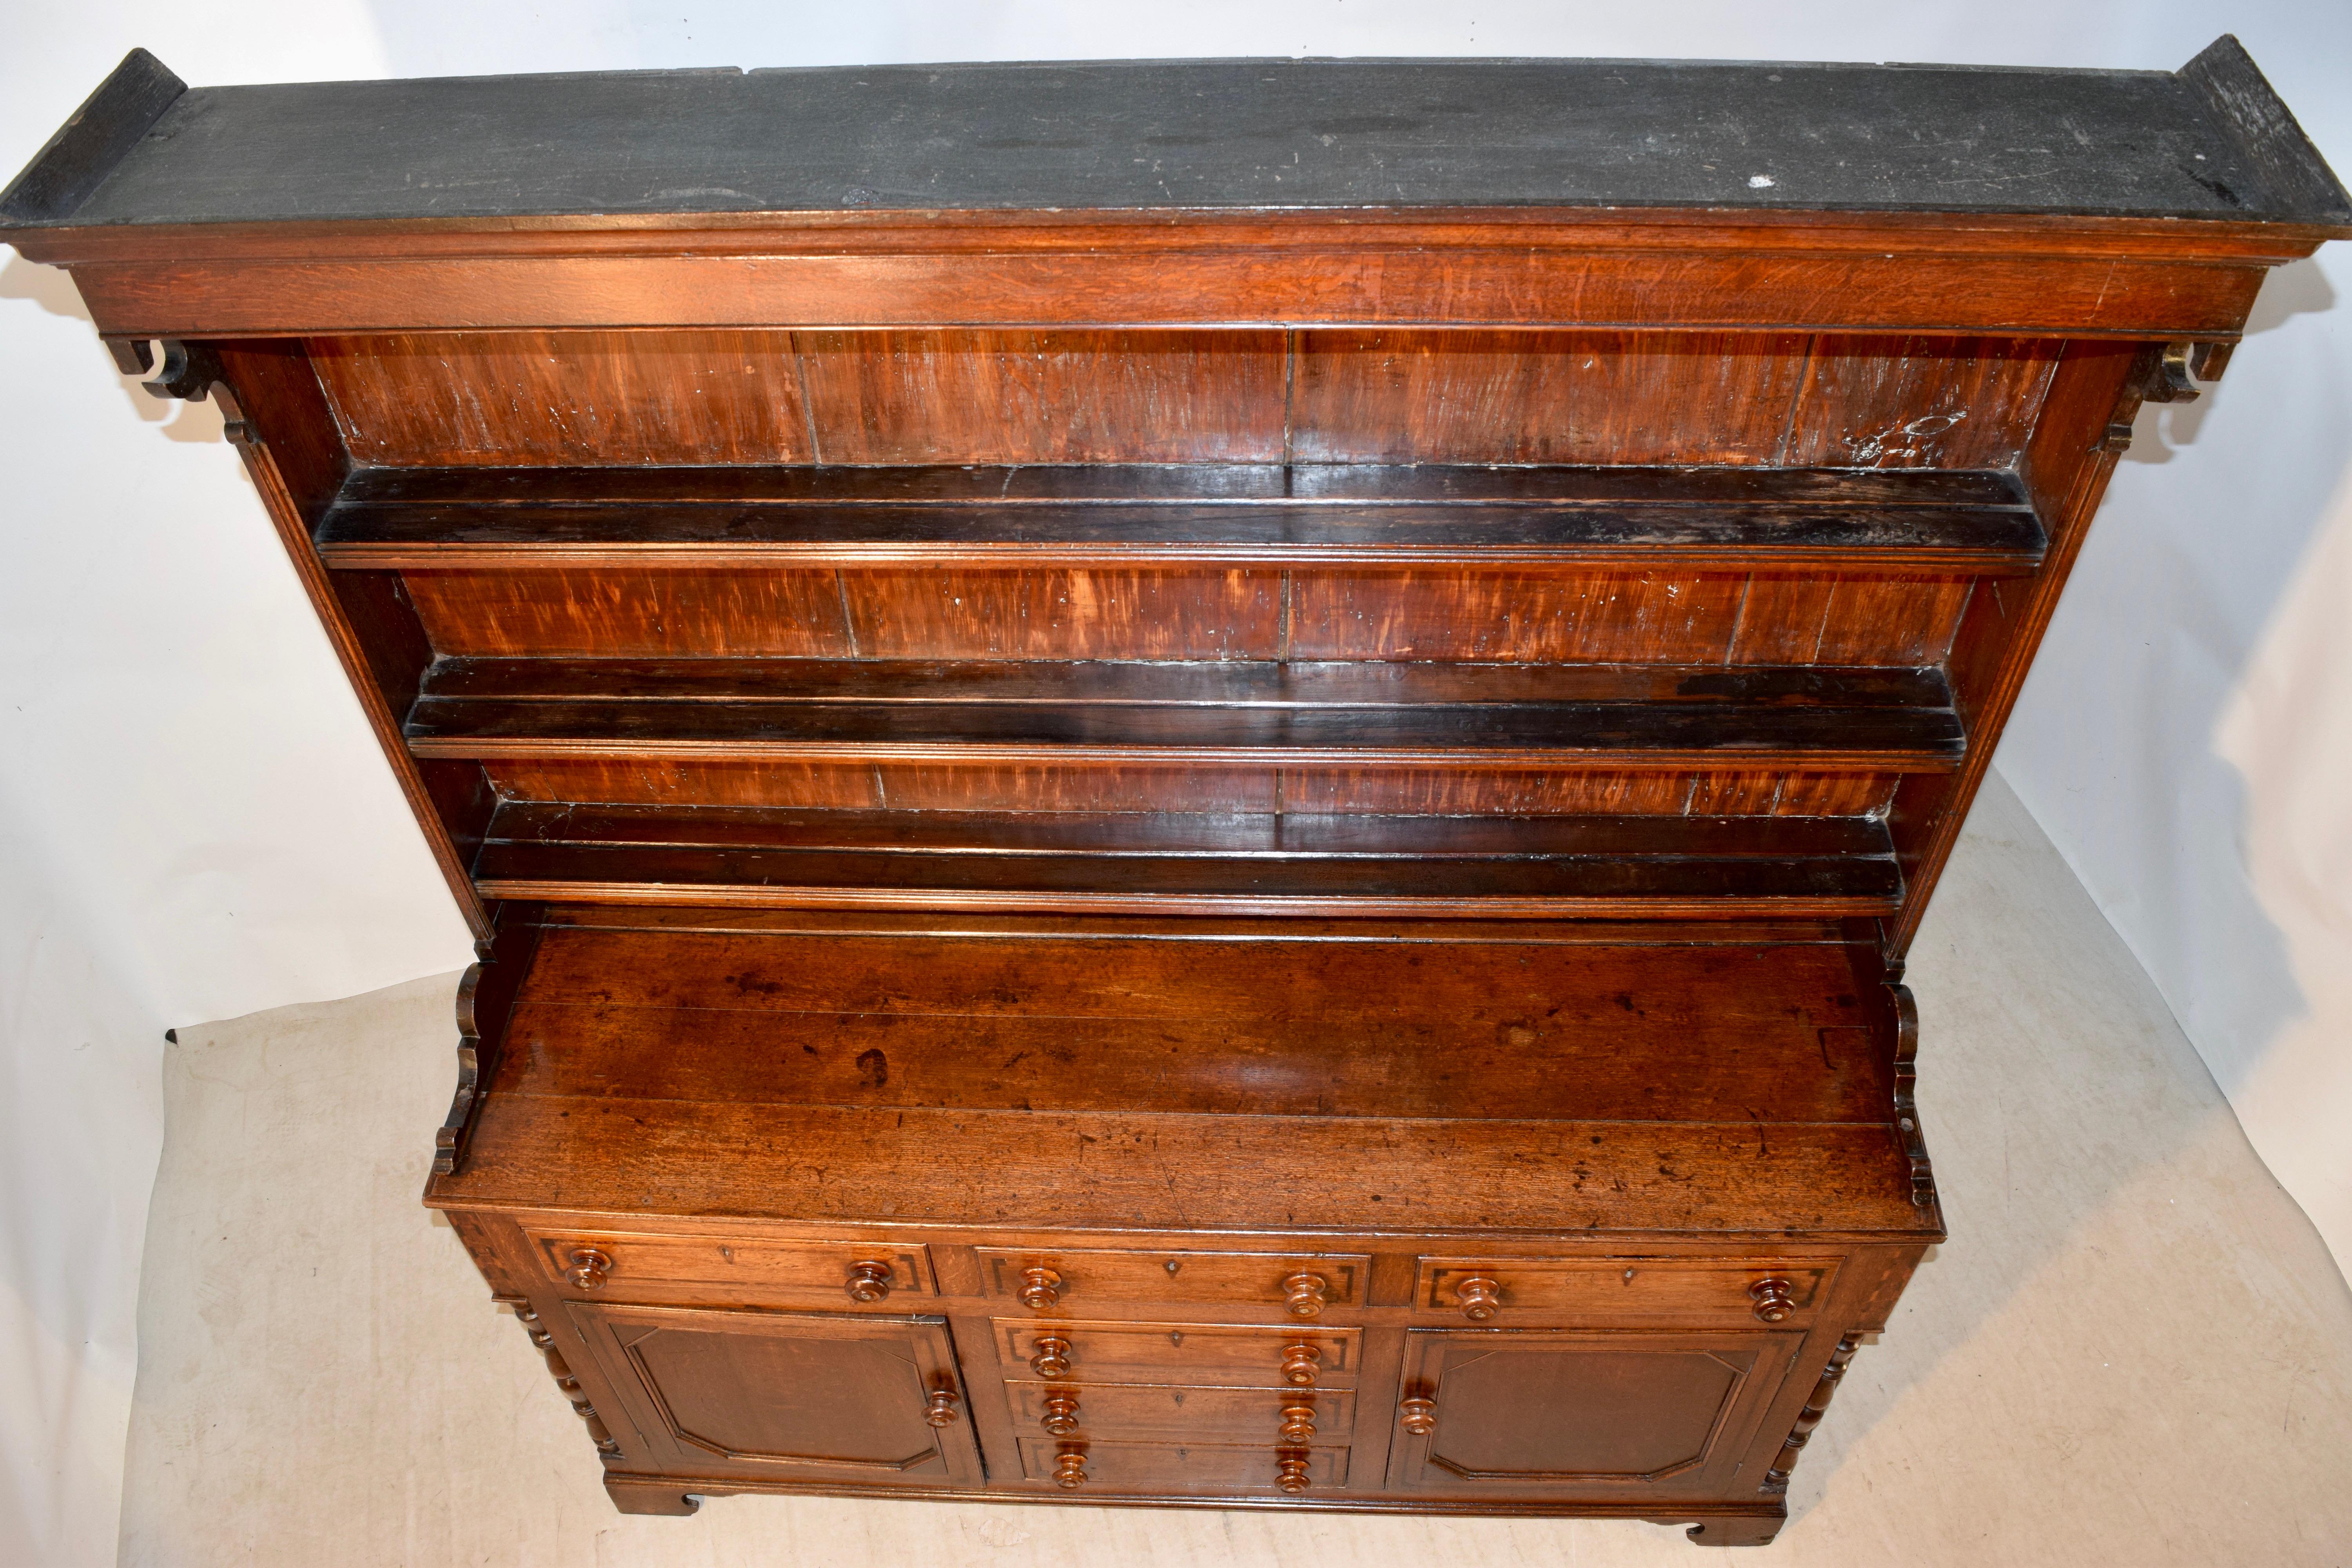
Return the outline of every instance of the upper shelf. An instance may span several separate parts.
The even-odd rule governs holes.
[[[588,73],[189,89],[151,55],[135,50],[0,198],[0,221],[13,227],[730,214],[929,215],[952,211],[1652,208],[2069,215],[2345,225],[2352,203],[2236,40],[2224,37],[2178,72],[1606,60],[1166,60]]]
[[[928,565],[1129,566],[1201,563],[1240,565],[1651,565],[1698,561],[1721,568],[1810,567],[2000,575],[2032,573],[2045,551],[2045,533],[2013,475],[2000,472],[1899,470],[1197,465],[985,468],[358,468],[317,529],[318,548],[329,566],[348,569]]]

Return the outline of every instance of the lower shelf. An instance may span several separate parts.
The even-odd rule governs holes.
[[[1903,883],[1885,823],[1871,817],[1438,817],[1274,815],[1031,814],[660,807],[510,802],[497,812],[474,868],[481,890],[491,899],[788,908],[851,907],[1146,913],[1718,917],[1767,913],[1825,917],[1881,915],[1896,908]]]

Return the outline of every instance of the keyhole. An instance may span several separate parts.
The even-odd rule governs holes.
[[[1171,1258],[1163,1263],[1166,1272],[1172,1276],[1178,1273],[1181,1268],[1181,1261]]]
[[[1623,1279],[1626,1283],[1632,1282],[1635,1277],[1635,1269],[1629,1268],[1624,1271]]]
[[[1171,1331],[1169,1336],[1172,1346],[1181,1346],[1184,1336],[1180,1331]]]

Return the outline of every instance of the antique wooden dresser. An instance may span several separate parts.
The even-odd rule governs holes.
[[[1944,1224],[1913,1102],[1915,1029],[1902,960],[2141,401],[2191,398],[2224,364],[2267,269],[2352,230],[2352,204],[2234,39],[2171,73],[1642,63],[1223,61],[581,75],[195,89],[134,53],[0,199],[0,238],[70,270],[116,357],[166,396],[215,397],[480,944],[459,1000],[458,1086],[427,1186],[572,1404],[619,1507],[678,1514],[730,1491],[1604,1516],[1686,1524],[1702,1543],[1769,1541],[1806,1436]]]

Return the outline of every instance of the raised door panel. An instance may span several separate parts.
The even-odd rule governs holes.
[[[569,1313],[603,1365],[642,1447],[672,1472],[926,1486],[982,1484],[982,1470],[946,1321],[937,1317],[880,1318],[570,1303]]]
[[[1787,1375],[1802,1336],[1794,1332],[1624,1332],[1522,1330],[1415,1330],[1408,1332],[1389,1481],[1392,1489],[1527,1496],[1718,1491],[1734,1480],[1762,1411]]]

